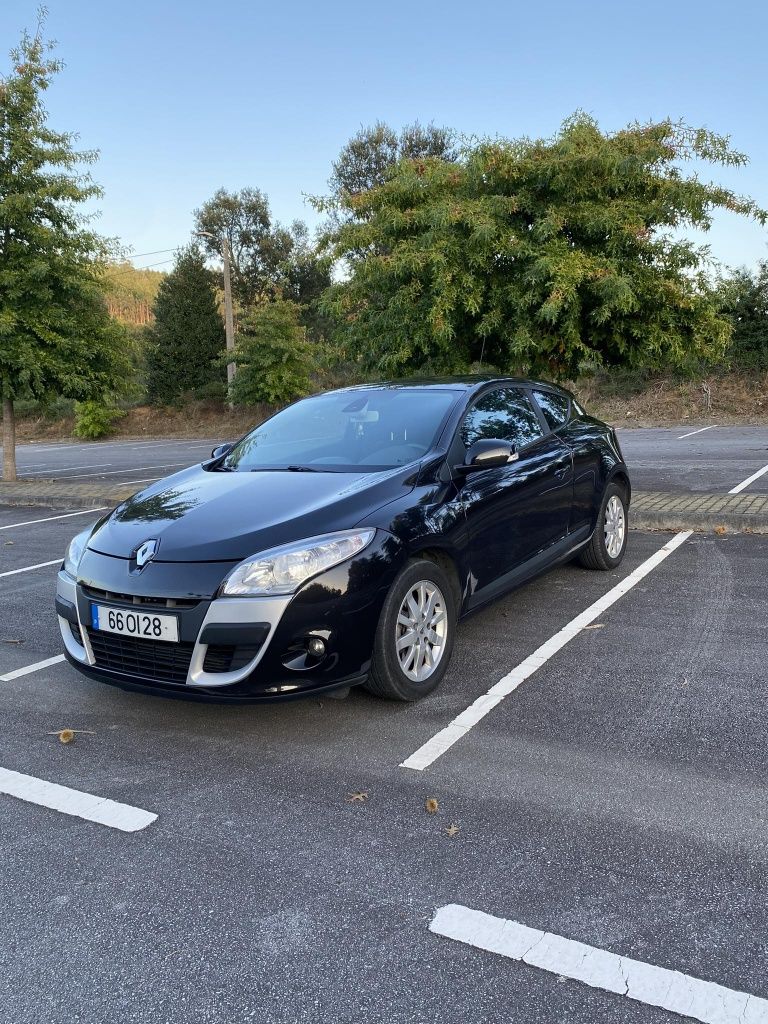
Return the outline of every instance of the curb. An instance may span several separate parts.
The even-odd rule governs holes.
[[[630,509],[630,530],[640,531],[677,532],[688,530],[700,533],[753,534],[759,535],[768,534],[768,515],[742,514],[707,514],[637,511]]]
[[[83,485],[67,485],[54,481],[36,480],[32,482],[23,481],[15,482],[0,482],[0,505],[17,506],[26,506],[65,507],[75,509],[85,509],[98,506],[114,506],[134,494],[136,488],[117,485],[100,486],[91,484]]]
[[[636,491],[633,496],[630,512],[630,528],[635,530],[668,531],[692,530],[698,532],[768,534],[768,495],[749,493],[730,495],[687,492],[681,493]],[[114,506],[135,493],[134,487],[122,485],[74,484],[39,479],[34,481],[0,482],[0,505],[60,507],[71,509],[83,509]]]

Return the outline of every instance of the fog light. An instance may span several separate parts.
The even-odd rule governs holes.
[[[308,652],[313,656],[319,658],[325,654],[326,647],[324,641],[318,637],[312,637],[308,639],[307,648]]]

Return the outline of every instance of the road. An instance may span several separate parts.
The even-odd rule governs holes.
[[[616,573],[593,573],[571,565],[553,571],[463,623],[451,667],[439,691],[417,706],[393,705],[354,690],[346,700],[317,699],[269,706],[223,707],[126,693],[86,680],[62,662],[40,666],[61,653],[52,604],[56,561],[69,538],[90,516],[59,510],[0,508],[0,770],[30,777],[32,788],[23,799],[0,795],[0,1021],[9,1024],[103,1023],[416,1024],[673,1024],[679,1014],[571,979],[567,962],[545,970],[429,932],[436,910],[455,903],[625,957],[753,995],[751,1024],[766,1024],[759,999],[768,999],[767,798],[765,788],[765,631],[768,537],[680,535],[669,549],[670,535],[633,533],[627,558]],[[39,779],[147,811],[158,818],[132,833],[39,805]],[[402,766],[492,687],[543,649],[526,679],[420,771]],[[621,434],[628,458],[674,460],[678,476],[695,453],[684,439]],[[554,641],[575,617],[612,592],[613,599],[563,646]],[[712,486],[738,485],[726,458],[706,456]],[[150,462],[145,448],[119,453],[125,471]],[[743,479],[759,468],[760,458],[739,452]],[[68,455],[82,467],[102,444]],[[66,746],[53,733],[65,727],[80,730]],[[428,797],[439,801],[435,815],[424,810]],[[759,451],[760,435],[745,435]]]
[[[694,428],[619,429],[619,436],[636,490],[727,491],[768,464],[768,427],[713,427],[700,431]],[[47,443],[19,445],[17,450],[20,478],[44,477],[62,481],[131,483],[138,487],[208,457],[213,446],[223,439],[206,440],[109,441],[90,443]],[[748,487],[752,493],[768,493],[767,473]]]

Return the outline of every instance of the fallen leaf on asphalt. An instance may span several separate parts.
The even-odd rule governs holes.
[[[26,641],[22,638],[2,638],[1,642],[7,644],[11,644],[15,645],[22,644]]]
[[[58,737],[60,742],[64,744],[70,743],[74,740],[77,733],[82,733],[92,735],[96,734],[90,730],[76,730],[65,728],[60,730],[49,732],[48,735],[53,735]]]
[[[432,814],[437,812],[439,808],[438,802],[436,798],[428,798],[425,803],[425,808],[428,813]]]
[[[604,628],[604,624],[598,623],[589,625],[582,627],[586,630],[588,630]]]
[[[727,534],[727,528],[723,525],[719,525],[714,528],[714,533],[720,536]]]
[[[445,834],[451,837],[456,836],[460,831],[460,827],[454,823],[444,829]]]
[[[347,802],[363,802],[367,801],[369,795],[367,791],[348,793],[347,798]]]

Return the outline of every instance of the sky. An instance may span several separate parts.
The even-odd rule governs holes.
[[[79,132],[81,146],[101,151],[93,176],[105,189],[98,230],[119,239],[135,255],[134,264],[169,269],[173,249],[188,242],[195,210],[221,186],[231,190],[255,185],[268,195],[274,217],[285,224],[299,217],[313,227],[320,221],[304,197],[324,193],[334,157],[359,127],[382,119],[396,128],[416,120],[449,126],[468,135],[548,137],[578,108],[592,114],[603,130],[614,131],[630,122],[675,118],[731,136],[733,146],[750,156],[749,166],[739,169],[704,168],[703,173],[768,207],[768,4],[763,0],[648,0],[644,2],[573,0],[471,0],[419,0],[292,2],[184,0],[48,0],[47,36],[58,41],[57,53],[67,65],[45,98],[53,127]],[[716,258],[728,266],[753,265],[768,256],[768,229],[722,212],[704,240]],[[0,0],[0,70],[9,69],[7,54],[25,27],[35,29],[37,1]]]

